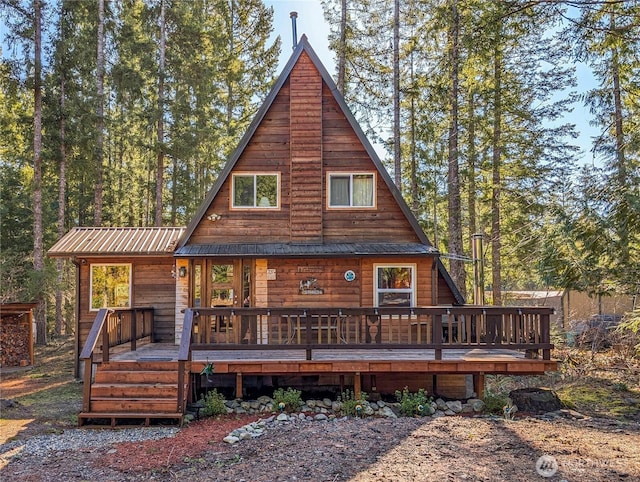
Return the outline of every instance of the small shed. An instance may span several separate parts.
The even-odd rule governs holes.
[[[0,367],[5,367],[26,366],[34,364],[33,335],[33,309],[38,305],[35,303],[4,303],[0,305]]]

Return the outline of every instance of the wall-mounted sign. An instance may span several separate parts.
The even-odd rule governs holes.
[[[315,295],[324,293],[324,289],[319,287],[317,284],[317,278],[308,278],[300,281],[299,288],[299,294],[304,295]]]
[[[313,265],[309,266],[298,266],[297,268],[297,272],[300,273],[311,273],[322,272],[326,269],[323,266]]]
[[[267,281],[274,280],[276,280],[276,269],[269,269],[269,267],[266,271],[266,277]]]
[[[352,270],[348,270],[344,273],[344,277],[346,281],[351,282],[355,280],[356,279],[356,275],[354,271]]]

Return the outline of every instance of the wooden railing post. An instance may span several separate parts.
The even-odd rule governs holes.
[[[442,360],[442,338],[443,334],[442,325],[442,315],[436,314],[435,313],[433,323],[433,331],[432,338],[433,342],[436,346],[435,351],[435,360]]]
[[[109,359],[110,340],[109,333],[109,313],[107,313],[104,322],[102,326],[102,359],[103,363],[108,363]]]
[[[134,308],[131,312],[130,335],[131,339],[130,342],[130,347],[131,351],[136,351],[137,345],[136,340],[137,342],[137,310]]]
[[[541,327],[540,325],[541,333],[541,342],[544,344],[550,344],[550,314],[541,314],[540,317]],[[543,360],[550,360],[551,350],[547,348],[543,348],[542,353],[543,351]]]
[[[194,310],[190,309],[186,309],[185,314],[181,339],[178,355],[178,393],[177,408],[179,413],[184,413],[186,408],[185,403],[186,398],[185,387],[185,373],[188,367],[190,371],[191,359],[191,346],[194,315]]]
[[[91,389],[92,373],[93,362],[91,357],[85,359],[84,362],[83,390],[83,412],[90,412]]]

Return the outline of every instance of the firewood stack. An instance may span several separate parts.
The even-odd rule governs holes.
[[[9,308],[10,305],[2,305],[0,321],[0,366],[5,367],[26,366],[33,363],[32,357],[33,349],[32,345],[33,341],[32,334],[32,318],[30,309],[15,311]]]

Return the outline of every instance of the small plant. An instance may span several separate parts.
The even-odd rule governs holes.
[[[347,416],[361,416],[365,415],[364,407],[367,400],[368,396],[365,392],[361,392],[359,399],[355,395],[355,391],[348,389],[343,391],[338,401],[340,401],[342,405],[342,412]]]
[[[499,393],[487,391],[483,397],[483,401],[485,405],[485,411],[489,413],[503,415],[503,409],[510,401],[507,395]]]
[[[431,415],[431,409],[430,405],[432,401],[432,398],[428,396],[424,389],[419,389],[418,392],[411,393],[406,386],[402,391],[397,390],[395,393],[397,399],[400,404],[400,410],[403,415],[411,417],[416,415],[420,416]]]
[[[290,387],[285,390],[281,388],[275,390],[273,395],[274,405],[282,410],[289,412],[297,411],[302,404],[301,391],[293,389]]]
[[[200,375],[203,375],[207,377],[207,378],[213,374],[215,370],[214,364],[210,362],[208,362],[203,368],[200,373]]]
[[[202,397],[204,401],[203,416],[213,416],[222,415],[227,413],[224,395],[217,392],[217,388],[212,391],[208,391],[206,395]]]

